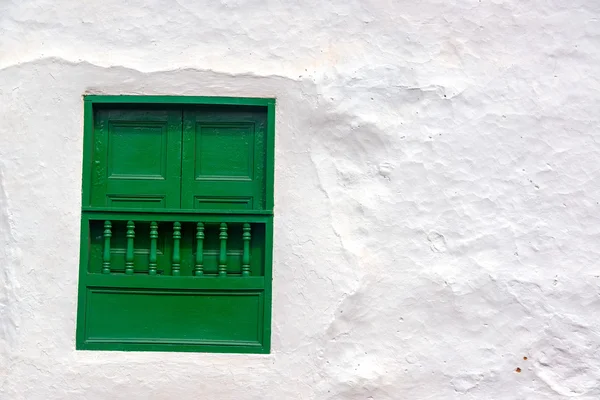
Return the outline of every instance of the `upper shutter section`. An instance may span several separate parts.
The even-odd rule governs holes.
[[[198,209],[261,210],[265,209],[265,171],[266,149],[266,130],[267,114],[265,108],[251,107],[240,108],[232,107],[207,107],[183,110],[183,150],[181,204],[183,209]]]
[[[129,208],[180,208],[180,193],[182,126],[182,113],[180,109],[169,110],[151,109],[101,109],[95,110],[94,121],[91,190],[90,202],[92,207]]]

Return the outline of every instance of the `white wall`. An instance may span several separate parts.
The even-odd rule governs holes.
[[[600,4],[598,0],[453,0],[213,1],[106,0],[100,1],[1,0],[0,11],[0,399],[236,399],[477,399],[596,399],[600,398]],[[246,96],[277,97],[275,262],[274,267],[273,347],[271,355],[90,352],[74,351],[82,153],[82,97],[83,93]]]

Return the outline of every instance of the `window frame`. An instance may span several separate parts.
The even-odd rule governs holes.
[[[76,350],[172,351],[179,352],[244,353],[269,354],[271,346],[272,283],[273,223],[274,193],[275,115],[275,98],[269,98],[193,96],[131,95],[90,95],[83,95],[84,116],[83,123],[83,163],[82,168],[80,254],[79,267],[76,342]],[[221,214],[227,214],[229,219],[243,221],[260,221],[265,223],[264,272],[264,288],[262,326],[263,337],[262,348],[212,344],[193,346],[178,344],[95,343],[85,343],[85,311],[87,286],[85,282],[88,274],[88,261],[87,246],[81,245],[89,241],[89,223],[90,217],[86,215],[86,211],[95,211],[99,217],[109,215],[108,210],[90,206],[91,183],[94,123],[94,106],[99,104],[124,105],[171,105],[248,106],[266,107],[267,116],[265,162],[265,210],[221,210]],[[179,215],[186,220],[195,215],[201,215],[207,219],[217,218],[212,210],[163,210],[164,213]],[[203,288],[201,284],[196,288]]]

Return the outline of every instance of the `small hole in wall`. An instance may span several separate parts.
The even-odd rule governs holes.
[[[518,366],[515,370],[515,372],[520,373],[521,372],[521,368],[519,367]]]

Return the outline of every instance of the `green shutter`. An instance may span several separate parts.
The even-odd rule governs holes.
[[[207,108],[184,111],[184,132],[182,182],[182,208],[199,209],[259,210],[264,208],[265,186],[265,160],[266,110],[254,109],[246,110],[222,108]]]
[[[94,130],[91,190],[91,205],[99,207],[122,208],[180,208],[181,144],[182,140],[181,110],[153,110],[101,109],[96,112],[94,120]]]
[[[79,350],[188,351],[269,353],[270,346],[272,223],[273,134],[274,108],[270,99],[109,96],[86,96],[84,165],[77,335],[76,345]]]

